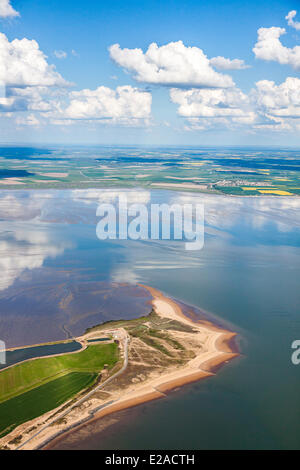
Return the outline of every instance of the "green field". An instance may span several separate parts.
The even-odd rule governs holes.
[[[257,149],[220,149],[148,148],[132,148],[122,149],[113,147],[79,148],[70,147],[53,149],[37,148],[5,148],[0,148],[0,178],[1,188],[10,189],[19,189],[31,188],[41,189],[52,188],[60,189],[67,188],[132,188],[141,187],[150,188],[153,183],[163,183],[166,189],[172,189],[171,183],[194,183],[196,186],[190,188],[178,187],[181,191],[206,192],[247,196],[263,196],[259,191],[244,191],[243,187],[260,186],[296,195],[300,195],[300,164],[298,151]]]
[[[82,390],[92,385],[106,363],[110,370],[118,361],[118,346],[114,343],[89,345],[84,351],[72,354],[68,354],[56,357],[42,358],[22,363],[0,372],[0,437],[8,433],[20,424],[33,419],[59,406]]]
[[[68,354],[56,357],[44,358],[26,362],[0,372],[0,403],[30,390],[55,379],[70,372],[83,372],[98,373],[103,369],[104,363],[111,367],[118,361],[118,348],[116,344],[111,343],[109,344],[100,344],[88,346],[86,350],[73,354]]]
[[[83,389],[93,384],[97,377],[97,373],[77,372],[71,372],[61,377],[27,392],[15,397],[0,404],[0,438],[11,431],[19,425],[25,422],[33,419],[59,406]]]

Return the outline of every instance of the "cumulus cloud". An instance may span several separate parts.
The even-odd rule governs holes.
[[[7,95],[15,100],[16,106],[26,105],[26,109],[30,111],[34,111],[43,112],[51,111],[53,107],[52,101],[58,97],[64,96],[64,93],[60,90],[53,89],[48,87],[26,87],[24,88],[8,88]]]
[[[260,28],[258,31],[258,39],[253,49],[256,58],[268,61],[275,61],[281,64],[285,65],[289,65],[296,69],[300,69],[300,46],[296,46],[292,48],[285,47],[280,41],[280,37],[286,33],[285,28],[275,27],[270,28]]]
[[[6,96],[0,99],[0,112],[4,113],[29,112],[48,113],[53,112],[59,100],[62,101],[62,96],[68,96],[67,90],[63,89],[48,87],[29,86],[31,87],[6,87]],[[24,126],[26,122],[26,119],[22,118]]]
[[[112,89],[103,86],[93,90],[87,89],[71,92],[66,89],[43,87],[8,88],[7,96],[0,99],[0,113],[12,113],[23,112],[22,116],[17,116],[16,123],[23,126],[28,125],[36,127],[47,124],[70,126],[79,121],[85,121],[87,125],[96,122],[109,125],[118,125],[134,127],[150,125],[152,97],[151,93],[129,86],[122,86]]]
[[[61,50],[55,50],[54,53],[55,57],[59,59],[66,59],[67,57],[67,53],[65,51]]]
[[[300,30],[300,22],[296,21],[294,21],[294,17],[296,16],[297,12],[296,10],[293,10],[288,13],[288,15],[284,18],[288,21],[288,25],[296,29],[296,30]]]
[[[266,119],[257,125],[260,129],[271,129],[279,131],[287,130],[300,130],[300,79],[293,77],[289,77],[281,84],[276,86],[275,82],[267,80],[263,80],[256,83],[256,88],[251,93],[251,98],[255,104],[258,113]]]
[[[224,88],[234,86],[234,83],[231,77],[217,72],[211,67],[209,59],[200,48],[194,47],[186,47],[181,41],[170,43],[160,47],[155,43],[150,44],[145,54],[141,49],[122,49],[118,43],[110,46],[109,50],[111,58],[119,65],[133,74],[134,79],[140,82],[151,84],[176,87],[213,88]]]
[[[292,116],[290,117],[300,116],[300,79],[293,77],[288,77],[282,84],[276,85],[274,81],[262,80],[256,83],[256,90],[254,93],[257,105],[262,108],[277,115]]]
[[[36,41],[24,38],[20,40],[16,39],[10,42],[4,34],[0,33],[0,83],[4,84],[4,92],[0,96],[0,112],[7,116],[11,113],[23,113],[23,115],[17,115],[15,123],[19,126],[29,125],[35,127],[49,123],[57,125],[71,125],[77,120],[93,121],[100,120],[109,124],[114,124],[137,127],[149,124],[151,113],[152,93],[129,86],[121,86],[114,90],[107,87],[101,86],[94,90],[85,89],[80,91],[70,92],[67,87],[69,83],[58,73],[53,65],[49,65],[46,57]],[[63,51],[54,51],[57,58],[65,58],[67,54]]]
[[[250,93],[250,100],[257,115],[256,121],[252,129],[269,130],[279,132],[300,132],[300,79],[293,77],[287,77],[285,81],[278,85],[274,81],[266,80],[257,81],[255,88]]]
[[[185,130],[192,130],[220,129],[242,127],[251,132],[265,130],[279,132],[286,132],[290,131],[299,132],[300,128],[300,79],[295,77],[288,77],[284,82],[278,85],[274,81],[262,80],[257,82],[251,92],[247,95],[237,88],[223,89],[193,89],[189,90],[171,89],[170,94],[171,101],[178,105],[178,115],[186,119]]]
[[[18,111],[26,111],[27,109],[26,102],[22,101],[21,101],[17,103],[15,99],[13,97],[7,98],[8,97],[4,97],[0,98],[0,112],[3,113],[12,113]]]
[[[248,97],[240,90],[236,88],[230,89],[205,89],[199,90],[195,89],[189,90],[172,89],[170,92],[171,101],[174,103],[179,104],[178,113],[180,116],[187,117],[205,117],[209,118],[214,117],[229,117],[227,116],[237,117],[244,116],[248,105]]]
[[[211,65],[216,68],[222,70],[240,70],[250,68],[250,66],[246,65],[244,61],[245,60],[238,59],[234,59],[232,60],[221,56],[217,56],[210,59],[210,65]]]
[[[47,63],[47,58],[39,48],[38,43],[34,40],[29,40],[26,38],[20,40],[16,39],[10,42],[4,34],[0,32],[0,81],[7,86],[21,87],[28,86],[64,86],[68,84],[56,70],[54,66]]]
[[[114,90],[107,87],[102,86],[94,90],[86,89],[70,93],[70,102],[66,109],[60,112],[65,118],[77,120],[80,119],[111,119],[116,121],[124,119],[135,119],[133,120],[149,119],[151,114],[152,95],[148,92],[129,86],[122,86],[118,87]]]
[[[2,84],[0,100],[0,112],[5,114],[20,112],[50,112],[53,108],[53,99],[59,95],[66,93],[67,86],[70,85],[55,69],[54,65],[49,65],[46,57],[39,47],[38,43],[33,40],[29,40],[25,38],[20,40],[16,39],[10,42],[4,34],[0,33],[0,83]],[[37,127],[38,118],[32,114],[27,116],[18,117],[17,123],[24,125],[34,125]]]
[[[0,18],[4,18],[15,17],[20,16],[18,12],[11,6],[10,1],[11,0],[0,0]]]
[[[171,89],[170,96],[172,102],[179,105],[178,110],[178,114],[186,119],[185,130],[194,130],[220,129],[233,128],[247,125],[248,126],[252,125],[256,119],[256,114],[249,97],[237,88],[232,88],[228,89],[193,89],[189,90]]]

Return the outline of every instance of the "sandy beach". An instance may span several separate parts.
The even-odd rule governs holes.
[[[158,290],[148,286],[140,285],[149,291],[152,296],[152,307],[155,313],[165,321],[175,321],[193,328],[193,342],[201,344],[199,351],[195,356],[181,367],[169,367],[151,374],[138,384],[133,380],[125,386],[112,382],[108,387],[104,387],[102,395],[107,391],[107,397],[92,396],[78,408],[74,408],[63,420],[55,422],[43,430],[43,425],[48,422],[54,413],[59,417],[61,408],[54,410],[28,423],[20,426],[8,436],[10,440],[15,436],[19,435],[22,431],[26,433],[26,443],[22,449],[34,449],[39,448],[50,449],[69,434],[83,426],[110,414],[153,400],[165,397],[167,392],[173,389],[214,375],[218,368],[238,355],[230,343],[236,334],[220,328],[208,322],[195,321],[184,315],[180,305],[174,300],[166,296]],[[175,336],[183,342],[187,341],[191,334],[184,331],[178,331]],[[36,428],[32,439],[27,442],[31,437],[28,428]],[[0,441],[2,445],[8,442],[7,436]],[[42,431],[35,436],[36,432],[40,427]],[[129,366],[132,367],[129,353]],[[133,347],[131,342],[129,349]]]

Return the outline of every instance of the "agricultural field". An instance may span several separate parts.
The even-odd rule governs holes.
[[[0,151],[0,188],[10,189],[43,188],[55,188],[59,189],[72,188],[109,188],[144,187],[154,189],[169,189],[186,191],[207,192],[236,195],[255,196],[267,195],[278,196],[300,195],[300,155],[295,151],[288,150],[228,149],[221,152],[217,149],[206,149],[184,148],[175,150],[171,148],[114,148],[110,147],[80,148],[71,147],[46,149],[47,148],[18,148],[2,147]]]
[[[47,383],[15,397],[0,404],[0,438],[7,434],[19,425],[35,418],[59,406],[82,390],[92,385],[95,381],[97,377],[97,373],[77,372],[71,372]]]
[[[25,362],[0,372],[0,403],[15,396],[28,391],[57,377],[73,371],[99,373],[103,368],[104,364],[108,364],[111,368],[116,363],[118,356],[118,346],[112,343],[110,344],[99,344],[90,346],[82,352],[54,357],[37,359],[32,361]]]
[[[118,362],[118,346],[114,343],[90,345],[82,352],[54,357],[37,359],[19,364],[0,372],[0,434],[9,432],[18,425],[42,414],[58,406],[95,382],[105,364],[110,369]],[[18,422],[14,422],[18,416]]]

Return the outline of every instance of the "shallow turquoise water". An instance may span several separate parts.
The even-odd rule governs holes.
[[[0,229],[7,254],[23,256],[26,251],[26,259],[17,265],[2,262],[2,269],[6,274],[6,283],[1,286],[0,298],[13,298],[15,292],[36,284],[47,285],[67,277],[69,285],[92,281],[145,283],[157,288],[185,302],[202,308],[239,333],[238,341],[242,356],[220,370],[216,376],[206,381],[187,386],[165,399],[128,411],[119,424],[104,433],[98,434],[96,424],[87,438],[61,444],[68,447],[122,449],[146,448],[157,449],[195,448],[202,449],[227,448],[275,448],[279,449],[300,448],[300,366],[294,366],[291,361],[291,343],[300,337],[300,297],[299,290],[300,268],[300,202],[298,198],[262,197],[246,198],[192,195],[163,191],[142,191],[137,197],[153,202],[187,201],[197,197],[205,204],[206,234],[204,249],[198,252],[185,252],[182,243],[165,242],[119,241],[100,242],[95,235],[95,210],[102,191],[84,191],[38,192],[1,192],[0,216],[6,223],[0,222]],[[36,317],[37,328],[43,329],[44,316]],[[14,208],[14,215],[3,200],[9,196],[10,208]]]

